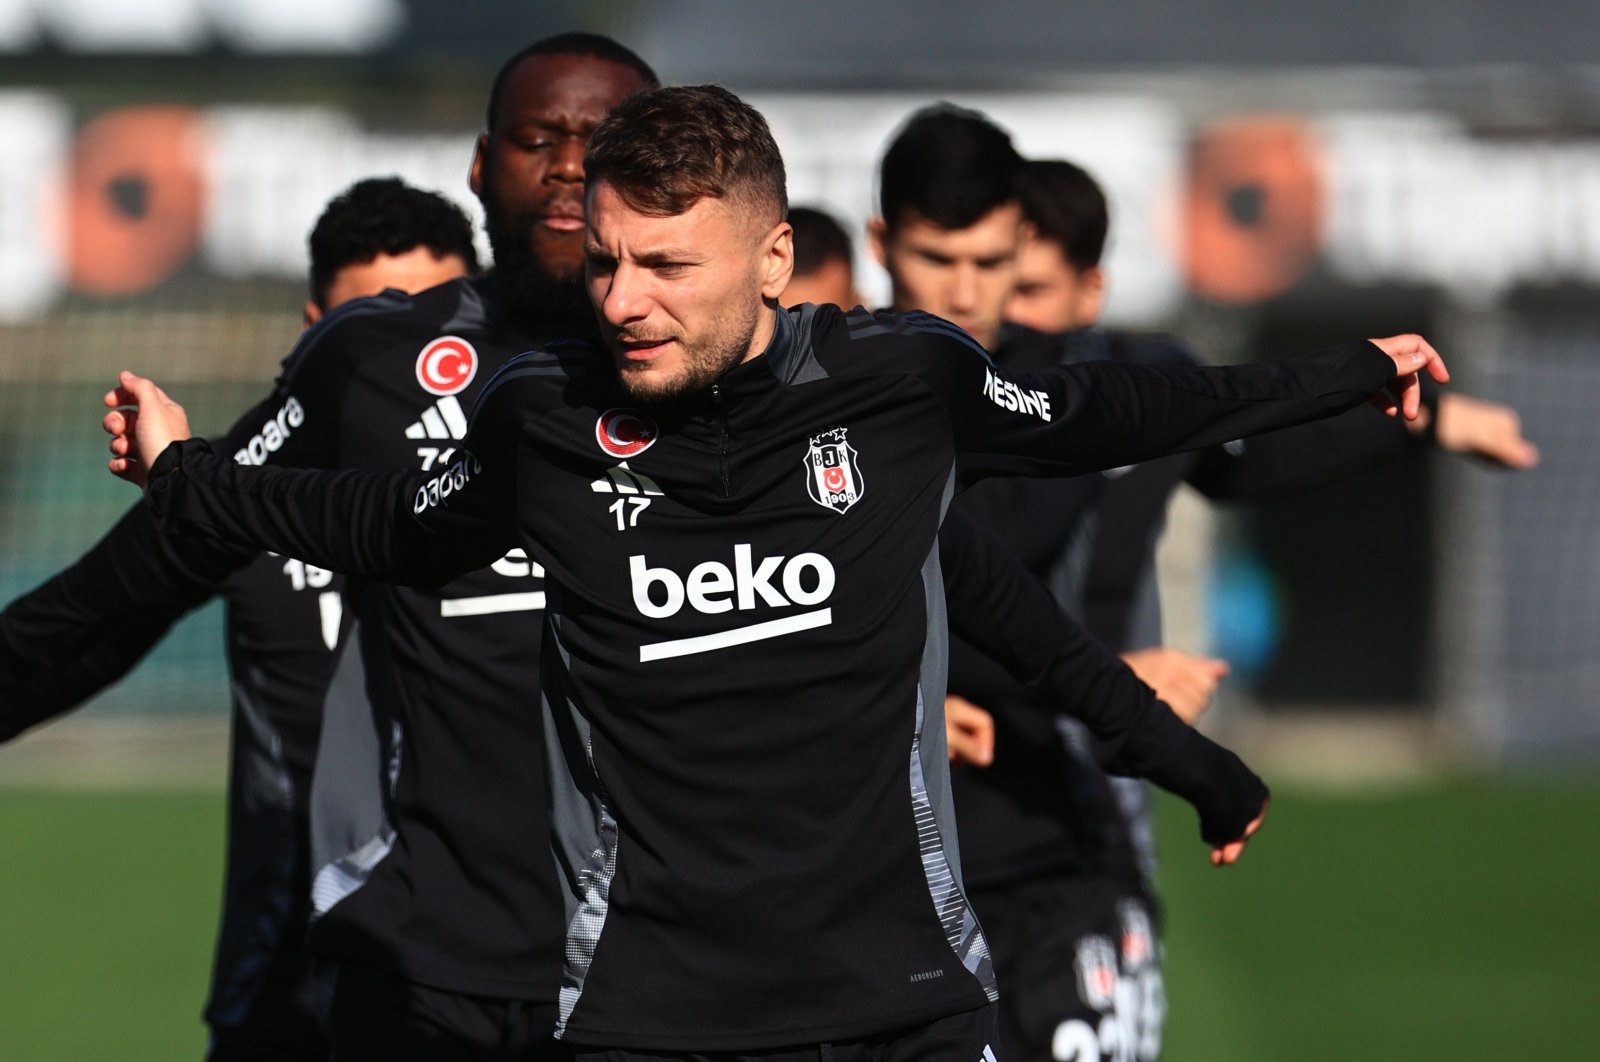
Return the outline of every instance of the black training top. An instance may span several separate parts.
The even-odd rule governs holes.
[[[571,1042],[673,1050],[749,1049],[862,1036],[981,1006],[995,994],[985,944],[958,885],[948,844],[953,828],[942,734],[945,628],[935,534],[956,487],[985,474],[1072,475],[1328,415],[1360,402],[1394,377],[1392,361],[1368,343],[1340,347],[1298,361],[1223,369],[1155,369],[1095,362],[1008,380],[960,330],[935,318],[807,306],[781,313],[767,350],[691,396],[645,408],[624,391],[606,353],[567,344],[511,360],[482,394],[467,444],[446,469],[410,475],[247,470],[214,457],[202,442],[175,445],[153,466],[150,500],[173,524],[289,551],[337,570],[422,583],[476,567],[504,550],[511,527],[549,572],[543,687],[553,734],[552,801],[569,921],[558,1032]]]
[[[463,992],[554,1001],[563,928],[543,800],[542,735],[524,692],[537,681],[543,570],[519,549],[436,592],[352,585],[349,608],[341,610],[340,577],[315,566],[211,540],[187,540],[159,533],[141,504],[79,562],[0,613],[0,740],[73,706],[125,673],[183,613],[219,591],[228,599],[227,632],[234,705],[227,883],[209,1020],[234,1025],[252,1000],[273,950],[299,949],[316,883],[315,949],[358,958],[428,984]],[[216,447],[242,465],[428,469],[452,457],[476,394],[505,360],[537,343],[540,334],[506,312],[494,279],[453,282],[413,297],[394,291],[344,304],[301,337],[270,396],[238,420]],[[423,808],[458,806],[431,796],[430,785],[466,791],[481,806],[508,806],[504,816],[451,818]],[[363,617],[344,648],[340,673],[357,677],[334,688],[323,712],[341,611]],[[308,855],[307,831],[324,840],[316,861]],[[487,873],[476,848],[500,852]]]
[[[545,597],[542,567],[510,542],[480,568],[431,590],[355,582],[349,595],[357,626],[339,667],[358,676],[330,700],[315,781],[313,833],[317,856],[311,950],[360,960],[430,986],[471,994],[554,1001],[559,980],[549,956],[559,952],[563,926],[544,803],[543,738],[527,693],[538,682],[539,634]],[[395,291],[345,304],[308,332],[287,358],[272,395],[241,419],[220,446],[239,465],[416,470],[431,475],[454,464],[474,400],[501,365],[542,338],[509,312],[492,278],[455,281],[410,297]],[[375,733],[365,744],[347,737]]]
[[[78,561],[0,611],[0,741],[76,707],[129,672],[184,614],[217,594],[223,597],[232,706],[226,867],[221,917],[206,1021],[221,1030],[241,1025],[263,991],[309,978],[309,964],[299,960],[309,913],[310,870],[306,846],[308,798],[323,696],[342,622],[341,578],[321,569],[252,550],[195,543],[159,532],[146,505],[134,507]]]
[[[1050,588],[1059,603],[1111,649],[1120,651],[1159,644],[1159,616],[1145,604],[1154,600],[1153,558],[1172,492],[1186,481],[1214,500],[1260,499],[1312,485],[1417,443],[1402,421],[1359,407],[1337,417],[1069,480],[991,480],[962,495],[956,503]],[[967,880],[989,886],[1058,870],[1093,875],[1121,871],[1130,852],[1106,817],[1115,812],[1102,785],[1084,785],[1075,776],[1084,770],[1045,713],[1071,710],[1071,705],[1045,704],[958,635],[952,641],[951,688],[990,710],[997,722],[996,759],[990,769],[958,769],[953,778]],[[1054,336],[1008,325],[995,356],[1002,370],[1016,374],[1082,362],[1188,367],[1200,364],[1193,353],[1172,338],[1082,330]],[[1142,851],[1148,843],[1148,823],[1131,823]]]

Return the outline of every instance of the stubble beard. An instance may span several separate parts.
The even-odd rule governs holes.
[[[668,376],[652,371],[652,364],[636,365],[619,359],[619,377],[630,396],[643,402],[661,402],[681,397],[707,388],[745,358],[753,341],[759,317],[760,302],[751,301],[743,315],[694,343],[682,342],[682,362],[677,371]]]

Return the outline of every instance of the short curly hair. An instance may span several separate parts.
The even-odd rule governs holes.
[[[727,90],[715,85],[665,87],[636,94],[615,107],[591,134],[584,165],[589,187],[605,181],[631,208],[657,217],[683,214],[702,198],[736,200],[781,222],[787,215],[786,176],[781,154],[762,114]]]
[[[470,272],[477,272],[478,265],[470,221],[456,205],[439,194],[412,187],[396,176],[359,180],[329,202],[309,235],[310,269],[309,281],[311,300],[326,310],[326,298],[335,275],[348,266],[370,262],[381,254],[398,255],[423,246],[440,259],[453,254],[462,258]]]
[[[648,87],[658,86],[660,82],[654,70],[637,54],[609,37],[586,32],[569,32],[545,38],[520,50],[505,61],[498,70],[492,85],[487,106],[485,130],[495,132],[500,110],[500,102],[512,73],[526,60],[541,56],[561,56],[586,57],[616,64],[633,70]]]

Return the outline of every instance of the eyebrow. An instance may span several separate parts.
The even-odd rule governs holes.
[[[692,264],[703,262],[706,258],[703,252],[685,248],[673,248],[669,247],[649,251],[633,256],[635,261],[641,265],[652,266],[670,263]]]
[[[502,120],[501,125],[507,135],[532,128],[557,134],[571,136],[586,135],[593,129],[594,121],[579,119],[566,115],[555,116],[547,115],[522,114],[520,115],[509,115]]]
[[[709,259],[704,252],[687,248],[673,248],[669,247],[647,251],[630,257],[631,261],[648,268],[668,264],[702,264]],[[617,257],[598,243],[586,242],[584,252],[587,257],[615,261]]]

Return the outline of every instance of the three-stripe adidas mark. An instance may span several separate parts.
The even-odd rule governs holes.
[[[406,437],[410,439],[457,440],[465,438],[468,424],[467,418],[455,396],[445,396],[423,411],[419,421],[408,426],[405,430]]]
[[[591,488],[595,493],[625,495],[630,497],[618,497],[606,510],[615,517],[617,531],[622,531],[638,526],[640,516],[651,503],[651,497],[665,497],[664,493],[657,483],[647,475],[630,469],[626,461],[622,461],[591,483]]]
[[[627,494],[653,496],[664,496],[664,492],[650,477],[630,469],[626,461],[622,461],[618,465],[607,470],[605,475],[598,478],[591,483],[591,488],[595,493],[612,494]]]
[[[406,427],[405,434],[408,439],[423,440],[457,441],[466,437],[468,425],[467,417],[455,396],[444,396],[423,411],[418,421]],[[447,463],[454,452],[453,446],[444,448],[423,446],[416,448],[423,470],[429,470],[436,464],[443,465]]]

